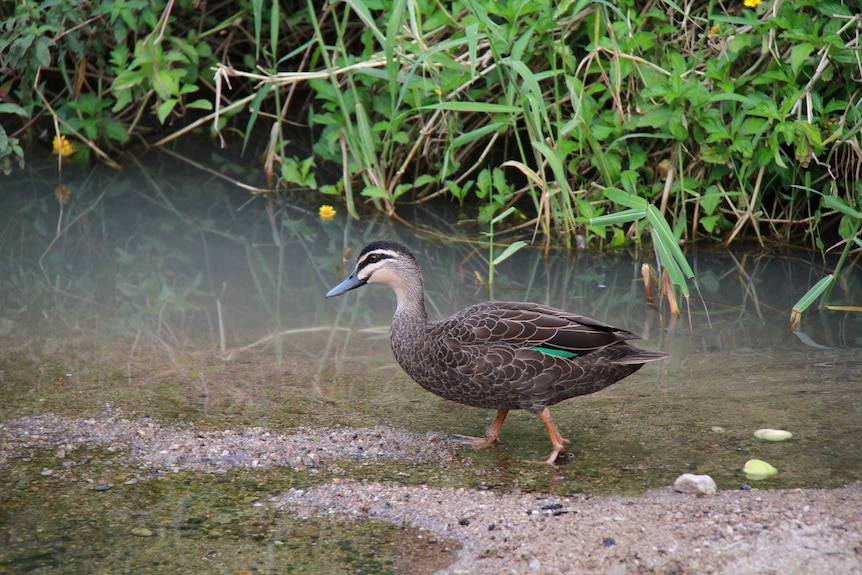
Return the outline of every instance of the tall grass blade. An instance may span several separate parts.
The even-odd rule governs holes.
[[[644,212],[649,204],[647,200],[614,187],[609,187],[603,192],[606,198],[615,203],[630,208],[639,209]]]
[[[590,224],[596,226],[611,226],[643,219],[646,215],[646,211],[644,209],[634,208],[629,208],[629,209],[614,213],[594,217],[589,220]]]
[[[393,108],[390,115],[394,116],[399,84],[398,79],[398,75],[400,68],[400,63],[399,58],[396,58],[396,48],[401,27],[401,15],[404,13],[406,0],[395,0],[392,6],[389,20],[386,31],[386,40],[384,44],[384,50],[386,58],[386,65],[389,81],[389,90]]]
[[[278,47],[280,28],[280,2],[277,0],[273,0],[270,15],[270,45],[271,57],[275,60],[278,56],[279,49]]]
[[[263,0],[253,0],[252,3],[254,22],[255,50],[255,60],[260,62],[260,55],[262,20]]]
[[[694,280],[695,275],[679,245],[665,218],[658,209],[652,204],[647,207],[647,217],[651,225],[651,229],[654,240],[658,237],[669,253],[675,263],[687,279]],[[685,296],[688,297],[688,292],[684,281],[682,285]]]
[[[246,127],[241,151],[244,153],[247,147],[249,140],[253,133],[253,128],[259,115],[261,106],[272,88],[272,84],[266,83],[259,87],[259,89],[254,99],[250,105],[250,115]]]
[[[803,312],[824,292],[833,280],[833,274],[829,274],[820,280],[802,296],[798,302],[792,308],[794,311]]]
[[[359,0],[345,0],[345,3],[353,9],[362,21],[365,26],[372,32],[381,46],[387,46],[386,37],[377,26],[375,21],[367,5]]]
[[[505,248],[505,249],[500,255],[496,256],[492,262],[492,265],[496,266],[504,261],[510,257],[519,250],[528,244],[524,241],[518,240]]]
[[[808,290],[792,308],[790,322],[790,329],[796,332],[801,321],[801,314],[811,306],[832,284],[834,276],[833,274],[829,274],[816,283],[813,287]]]
[[[521,107],[503,104],[499,104],[482,102],[442,102],[421,107],[420,109],[441,110],[448,111],[473,113],[506,114],[518,114],[523,111]]]

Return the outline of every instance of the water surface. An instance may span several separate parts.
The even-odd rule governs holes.
[[[147,167],[120,174],[99,168],[66,166],[62,180],[73,194],[65,206],[55,199],[56,169],[53,163],[5,180],[0,242],[0,420],[5,422],[37,412],[92,418],[107,406],[169,422],[191,421],[201,430],[261,426],[283,431],[300,426],[384,426],[413,433],[482,435],[495,414],[443,401],[413,384],[392,359],[387,332],[395,300],[390,290],[371,285],[330,301],[322,296],[346,274],[364,243],[383,237],[401,239],[415,250],[425,273],[429,314],[437,319],[488,297],[488,245],[469,241],[449,212],[404,208],[402,216],[419,224],[412,230],[375,217],[353,223],[341,212],[329,222],[319,219],[317,205],[301,194],[255,197],[220,179],[191,171],[156,154],[143,160]],[[339,473],[372,480],[546,493],[630,493],[667,485],[681,472],[710,473],[723,490],[749,485],[740,468],[750,457],[768,460],[780,473],[756,487],[831,487],[862,479],[862,319],[858,313],[824,311],[805,314],[800,335],[787,331],[791,306],[834,265],[798,248],[772,254],[736,245],[733,250],[690,251],[700,287],[677,318],[645,301],[640,269],[651,255],[629,251],[603,255],[523,250],[497,268],[493,297],[540,302],[580,313],[640,334],[642,347],[669,351],[670,357],[599,393],[552,407],[559,430],[571,441],[569,463],[553,468],[539,464],[551,449],[542,423],[528,412],[509,414],[497,449],[462,449],[447,465],[341,464]],[[253,515],[247,500],[333,478],[330,469],[317,476],[276,469],[215,478],[188,472],[95,499],[81,498],[82,489],[40,474],[56,454],[37,451],[1,467],[3,540],[0,566],[16,572],[55,572],[59,564],[81,569],[103,560],[135,572],[155,568],[135,527],[150,525],[171,568],[189,573],[217,542],[239,558],[261,553],[265,560],[226,562],[224,568],[271,570],[286,562],[301,572],[316,572],[298,557],[310,553],[310,565],[344,567],[349,571],[397,572],[390,531],[380,526],[359,528]],[[831,296],[834,304],[860,305],[862,274],[857,267],[844,275]],[[756,440],[752,432],[765,427],[790,430],[795,436],[782,444]],[[83,543],[95,533],[104,544],[97,552]],[[291,545],[274,544],[293,532]]]

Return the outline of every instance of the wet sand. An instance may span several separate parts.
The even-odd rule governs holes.
[[[304,490],[292,489],[266,503],[302,516],[325,515],[350,521],[372,519],[419,530],[430,541],[455,541],[461,546],[441,572],[454,574],[545,573],[596,573],[619,575],[641,573],[807,574],[812,573],[862,574],[862,484],[856,483],[837,489],[745,490],[723,491],[712,497],[684,495],[665,488],[637,496],[560,496],[402,485],[397,483],[365,481],[344,477]],[[387,428],[304,428],[282,435],[263,428],[199,432],[192,424],[166,425],[147,418],[132,418],[108,409],[102,418],[78,419],[48,414],[24,417],[0,424],[0,466],[8,466],[34,449],[54,449],[58,460],[82,447],[101,447],[120,453],[146,477],[146,470],[224,472],[230,469],[287,466],[296,469],[325,468],[343,460],[370,462],[381,460],[431,464],[453,458],[454,448],[437,436],[405,433]],[[411,573],[409,564],[400,567]]]

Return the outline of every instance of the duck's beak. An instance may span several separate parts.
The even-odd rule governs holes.
[[[358,279],[355,269],[346,279],[339,284],[328,291],[326,295],[327,298],[337,296],[351,290],[362,286],[367,283],[367,279]]]

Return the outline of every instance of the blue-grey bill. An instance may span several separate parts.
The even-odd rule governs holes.
[[[349,275],[346,279],[339,284],[328,291],[326,295],[327,298],[337,296],[351,290],[365,285],[366,280],[361,280],[357,278],[355,272]]]

